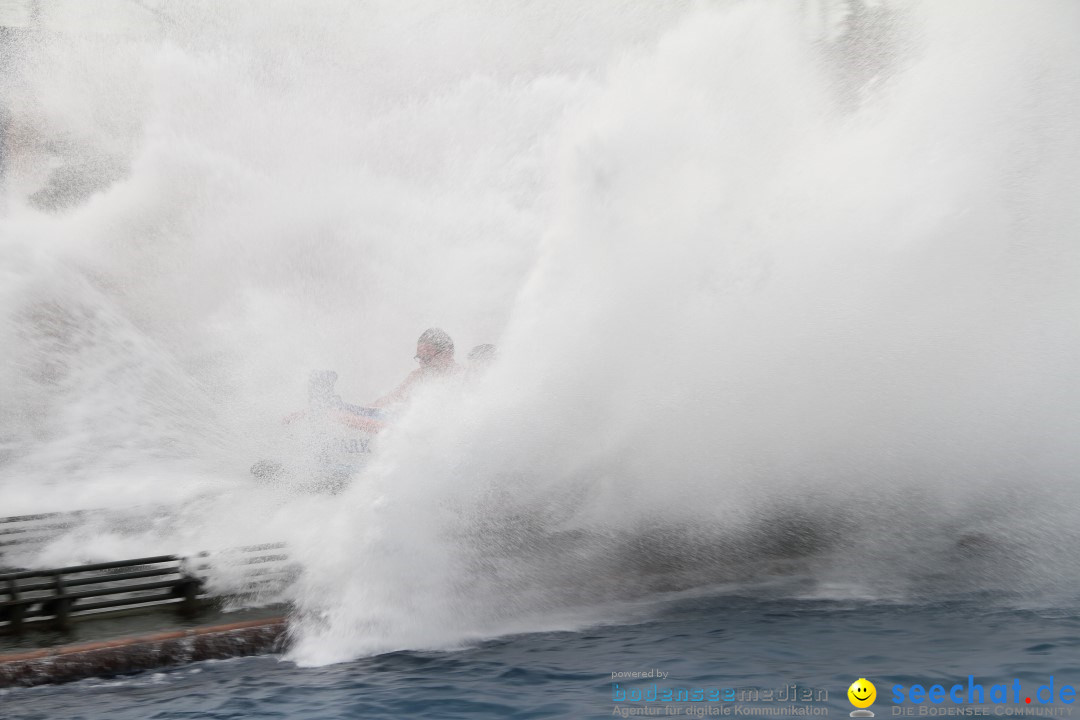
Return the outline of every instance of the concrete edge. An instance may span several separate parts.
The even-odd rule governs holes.
[[[17,653],[0,654],[0,687],[26,687],[45,684],[70,682],[91,677],[105,677],[156,669],[209,659],[222,659],[275,652],[283,649],[287,627],[284,616],[222,625],[210,626],[104,641],[49,648]]]

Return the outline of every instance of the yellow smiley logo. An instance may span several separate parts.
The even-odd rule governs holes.
[[[857,708],[866,708],[872,705],[876,698],[876,688],[872,683],[864,678],[858,678],[848,689],[848,697],[850,702]]]

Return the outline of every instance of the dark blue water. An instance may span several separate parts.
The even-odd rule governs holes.
[[[1080,614],[1077,610],[1005,608],[985,598],[916,605],[754,599],[724,597],[679,602],[652,621],[635,625],[603,626],[580,632],[540,633],[504,638],[473,648],[449,652],[403,652],[318,668],[304,668],[270,657],[199,663],[164,672],[5,692],[0,698],[3,718],[53,720],[60,718],[162,719],[167,718],[609,718],[628,706],[691,718],[748,706],[764,717],[781,717],[780,687],[827,691],[827,699],[795,705],[818,707],[819,716],[847,717],[852,708],[845,691],[856,678],[869,678],[878,688],[877,717],[896,717],[890,687],[967,684],[969,675],[988,692],[993,684],[1020,681],[1024,698],[1054,677],[1056,695],[1053,704],[984,704],[989,717],[1052,707],[1062,717],[1075,706],[1058,702],[1063,685],[1080,686]],[[772,703],[743,694],[744,702],[644,703],[614,702],[612,673],[654,669],[670,674],[665,680],[620,680],[620,689],[657,687],[774,689]],[[928,700],[919,705],[905,704],[915,715],[931,706]],[[947,702],[932,707],[937,710],[959,707]]]

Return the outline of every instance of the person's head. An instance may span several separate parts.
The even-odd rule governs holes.
[[[438,328],[429,328],[422,333],[417,342],[417,352],[415,359],[419,361],[422,367],[452,363],[454,356],[454,345],[452,340],[446,332]]]
[[[471,349],[467,356],[467,361],[471,369],[485,369],[496,359],[496,347],[492,344],[480,344]]]

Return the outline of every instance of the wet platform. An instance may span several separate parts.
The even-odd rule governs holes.
[[[169,613],[96,619],[79,623],[69,632],[44,634],[37,631],[28,637],[6,637],[0,645],[0,687],[27,686],[67,682],[93,677],[108,677],[164,668],[202,660],[228,658],[276,652],[283,649],[287,630],[283,607],[243,611],[204,617],[201,623],[194,618],[170,622]]]
[[[218,659],[279,651],[285,638],[288,606],[282,602],[282,590],[288,586],[297,572],[280,542],[198,553],[190,556],[168,555],[110,559],[79,565],[32,569],[33,551],[58,535],[86,521],[87,513],[53,513],[0,518],[0,687],[66,682],[91,677],[108,677],[208,659]]]

